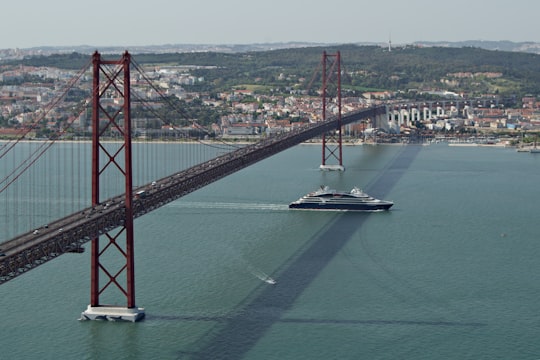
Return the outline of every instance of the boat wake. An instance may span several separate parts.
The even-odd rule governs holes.
[[[248,268],[252,275],[265,282],[269,284],[273,285],[277,283],[278,282],[267,274],[259,270],[255,269],[250,266]]]
[[[178,201],[168,205],[181,208],[192,209],[222,209],[245,210],[275,211],[287,211],[289,206],[282,204],[274,204],[252,203],[231,203],[209,202],[191,202]]]

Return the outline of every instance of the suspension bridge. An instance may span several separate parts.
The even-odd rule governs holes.
[[[91,303],[82,316],[91,319],[121,319],[135,321],[144,316],[144,310],[135,305],[133,246],[133,219],[145,214],[235,172],[314,137],[322,136],[322,166],[332,169],[342,169],[341,128],[345,125],[369,119],[374,125],[388,120],[386,106],[372,107],[341,114],[340,55],[323,53],[322,118],[291,131],[274,134],[254,143],[243,146],[197,140],[195,146],[198,150],[187,150],[186,144],[143,144],[132,141],[132,97],[136,98],[138,104],[148,103],[131,85],[131,70],[135,69],[141,79],[146,80],[148,87],[159,92],[127,51],[120,60],[105,60],[96,51],[91,61],[66,87],[65,91],[46,108],[40,117],[22,131],[17,140],[0,143],[0,165],[3,173],[0,188],[0,201],[4,201],[5,223],[15,223],[12,230],[6,230],[0,246],[0,284],[7,282],[65,253],[84,251],[83,245],[91,241]],[[76,116],[50,140],[32,142],[24,141],[25,135],[40,125],[91,66],[92,70],[91,99],[72,106]],[[71,130],[75,120],[87,113],[91,103],[91,141],[80,142],[55,140]],[[118,288],[126,300],[126,306],[120,308],[103,305],[100,297],[110,287]],[[113,269],[105,260],[113,250],[119,254],[121,265]],[[335,87],[332,101],[338,110],[328,117],[332,87]],[[70,203],[59,203],[59,193],[69,193]],[[110,141],[109,134],[114,132],[122,140]],[[167,157],[153,148],[167,147]],[[202,132],[202,127],[193,122],[192,127]],[[338,164],[330,164],[330,159],[335,159]]]

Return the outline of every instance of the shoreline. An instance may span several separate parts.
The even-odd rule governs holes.
[[[341,145],[345,147],[356,146],[395,146],[418,145],[426,146],[437,145],[443,145],[445,144],[450,147],[482,147],[505,148],[517,148],[517,146],[500,143],[492,144],[470,143],[450,143],[446,142],[432,143],[427,142],[417,143],[405,143],[401,142],[395,143],[386,143],[382,142],[378,143],[368,142],[346,142]],[[198,144],[205,145],[213,145],[217,144],[233,146],[236,145],[251,145],[257,142],[252,142],[238,141],[234,142],[218,141],[180,141],[176,142],[168,141],[132,141],[132,145],[148,144],[171,145],[194,145]],[[56,140],[53,142],[72,144],[76,143],[87,144],[91,144],[92,140]],[[316,142],[308,141],[297,144],[304,146],[321,146],[323,141]],[[36,143],[36,144],[49,142],[51,140],[20,140],[19,143]],[[123,142],[104,140],[100,143],[121,143]],[[0,140],[0,145],[7,144],[11,142],[8,140]]]

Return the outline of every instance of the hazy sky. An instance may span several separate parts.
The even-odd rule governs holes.
[[[455,0],[449,1],[427,0],[247,0],[155,0],[149,1],[129,0],[7,0],[0,7],[0,48],[25,48],[39,46],[70,46],[74,45],[119,46],[176,44],[241,44],[298,41],[332,43],[387,42],[390,36],[394,45],[419,41],[502,40],[540,42],[540,0]]]

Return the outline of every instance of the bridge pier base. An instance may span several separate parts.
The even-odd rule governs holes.
[[[334,165],[322,164],[324,165],[320,165],[320,170],[325,171],[345,171],[345,167],[342,165]]]
[[[81,313],[81,317],[80,320],[96,320],[119,321],[128,321],[135,322],[143,319],[145,315],[144,308],[129,308],[125,307],[105,306],[99,306],[95,307],[88,305],[87,309]]]

